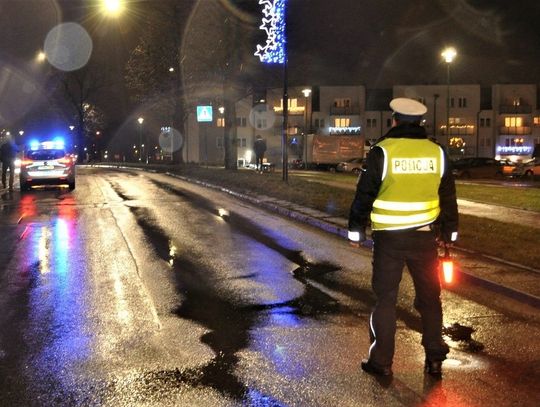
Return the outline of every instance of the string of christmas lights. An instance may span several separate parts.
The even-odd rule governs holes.
[[[254,55],[259,57],[261,62],[268,63],[284,64],[286,56],[285,14],[286,0],[259,0],[259,4],[263,6],[263,14],[262,23],[259,28],[265,32],[268,37],[264,46],[258,44]]]

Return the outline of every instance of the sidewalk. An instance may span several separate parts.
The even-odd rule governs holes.
[[[518,301],[540,308],[540,269],[535,269],[463,249],[454,248],[453,252],[459,265],[457,272],[458,279],[478,285]],[[227,193],[266,209],[341,237],[347,239],[347,219],[339,217],[333,217],[326,213],[267,196],[261,195],[242,194],[223,187],[167,172],[167,175]],[[533,225],[540,228],[540,216],[533,212],[489,205],[459,200],[458,202],[460,213],[467,213],[497,219],[504,213],[504,216],[528,225]]]

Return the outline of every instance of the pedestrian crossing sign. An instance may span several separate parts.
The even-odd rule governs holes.
[[[208,106],[197,106],[197,122],[212,122],[213,120],[212,116],[213,116],[212,106]]]

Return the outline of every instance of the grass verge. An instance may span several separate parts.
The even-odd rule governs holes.
[[[540,264],[540,251],[535,248],[540,247],[540,231],[533,227],[515,224],[510,224],[486,218],[480,218],[473,216],[461,214],[460,217],[460,225],[459,246],[506,260],[538,269]]]
[[[540,188],[512,186],[508,187],[497,185],[465,184],[457,183],[456,188],[458,198],[479,202],[504,206],[535,211],[540,213]]]

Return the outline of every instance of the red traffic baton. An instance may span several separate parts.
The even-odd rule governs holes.
[[[448,245],[444,242],[444,255],[439,258],[439,262],[443,280],[444,283],[448,285],[453,284],[455,276],[454,273],[454,264],[453,260],[450,255],[450,251]]]

